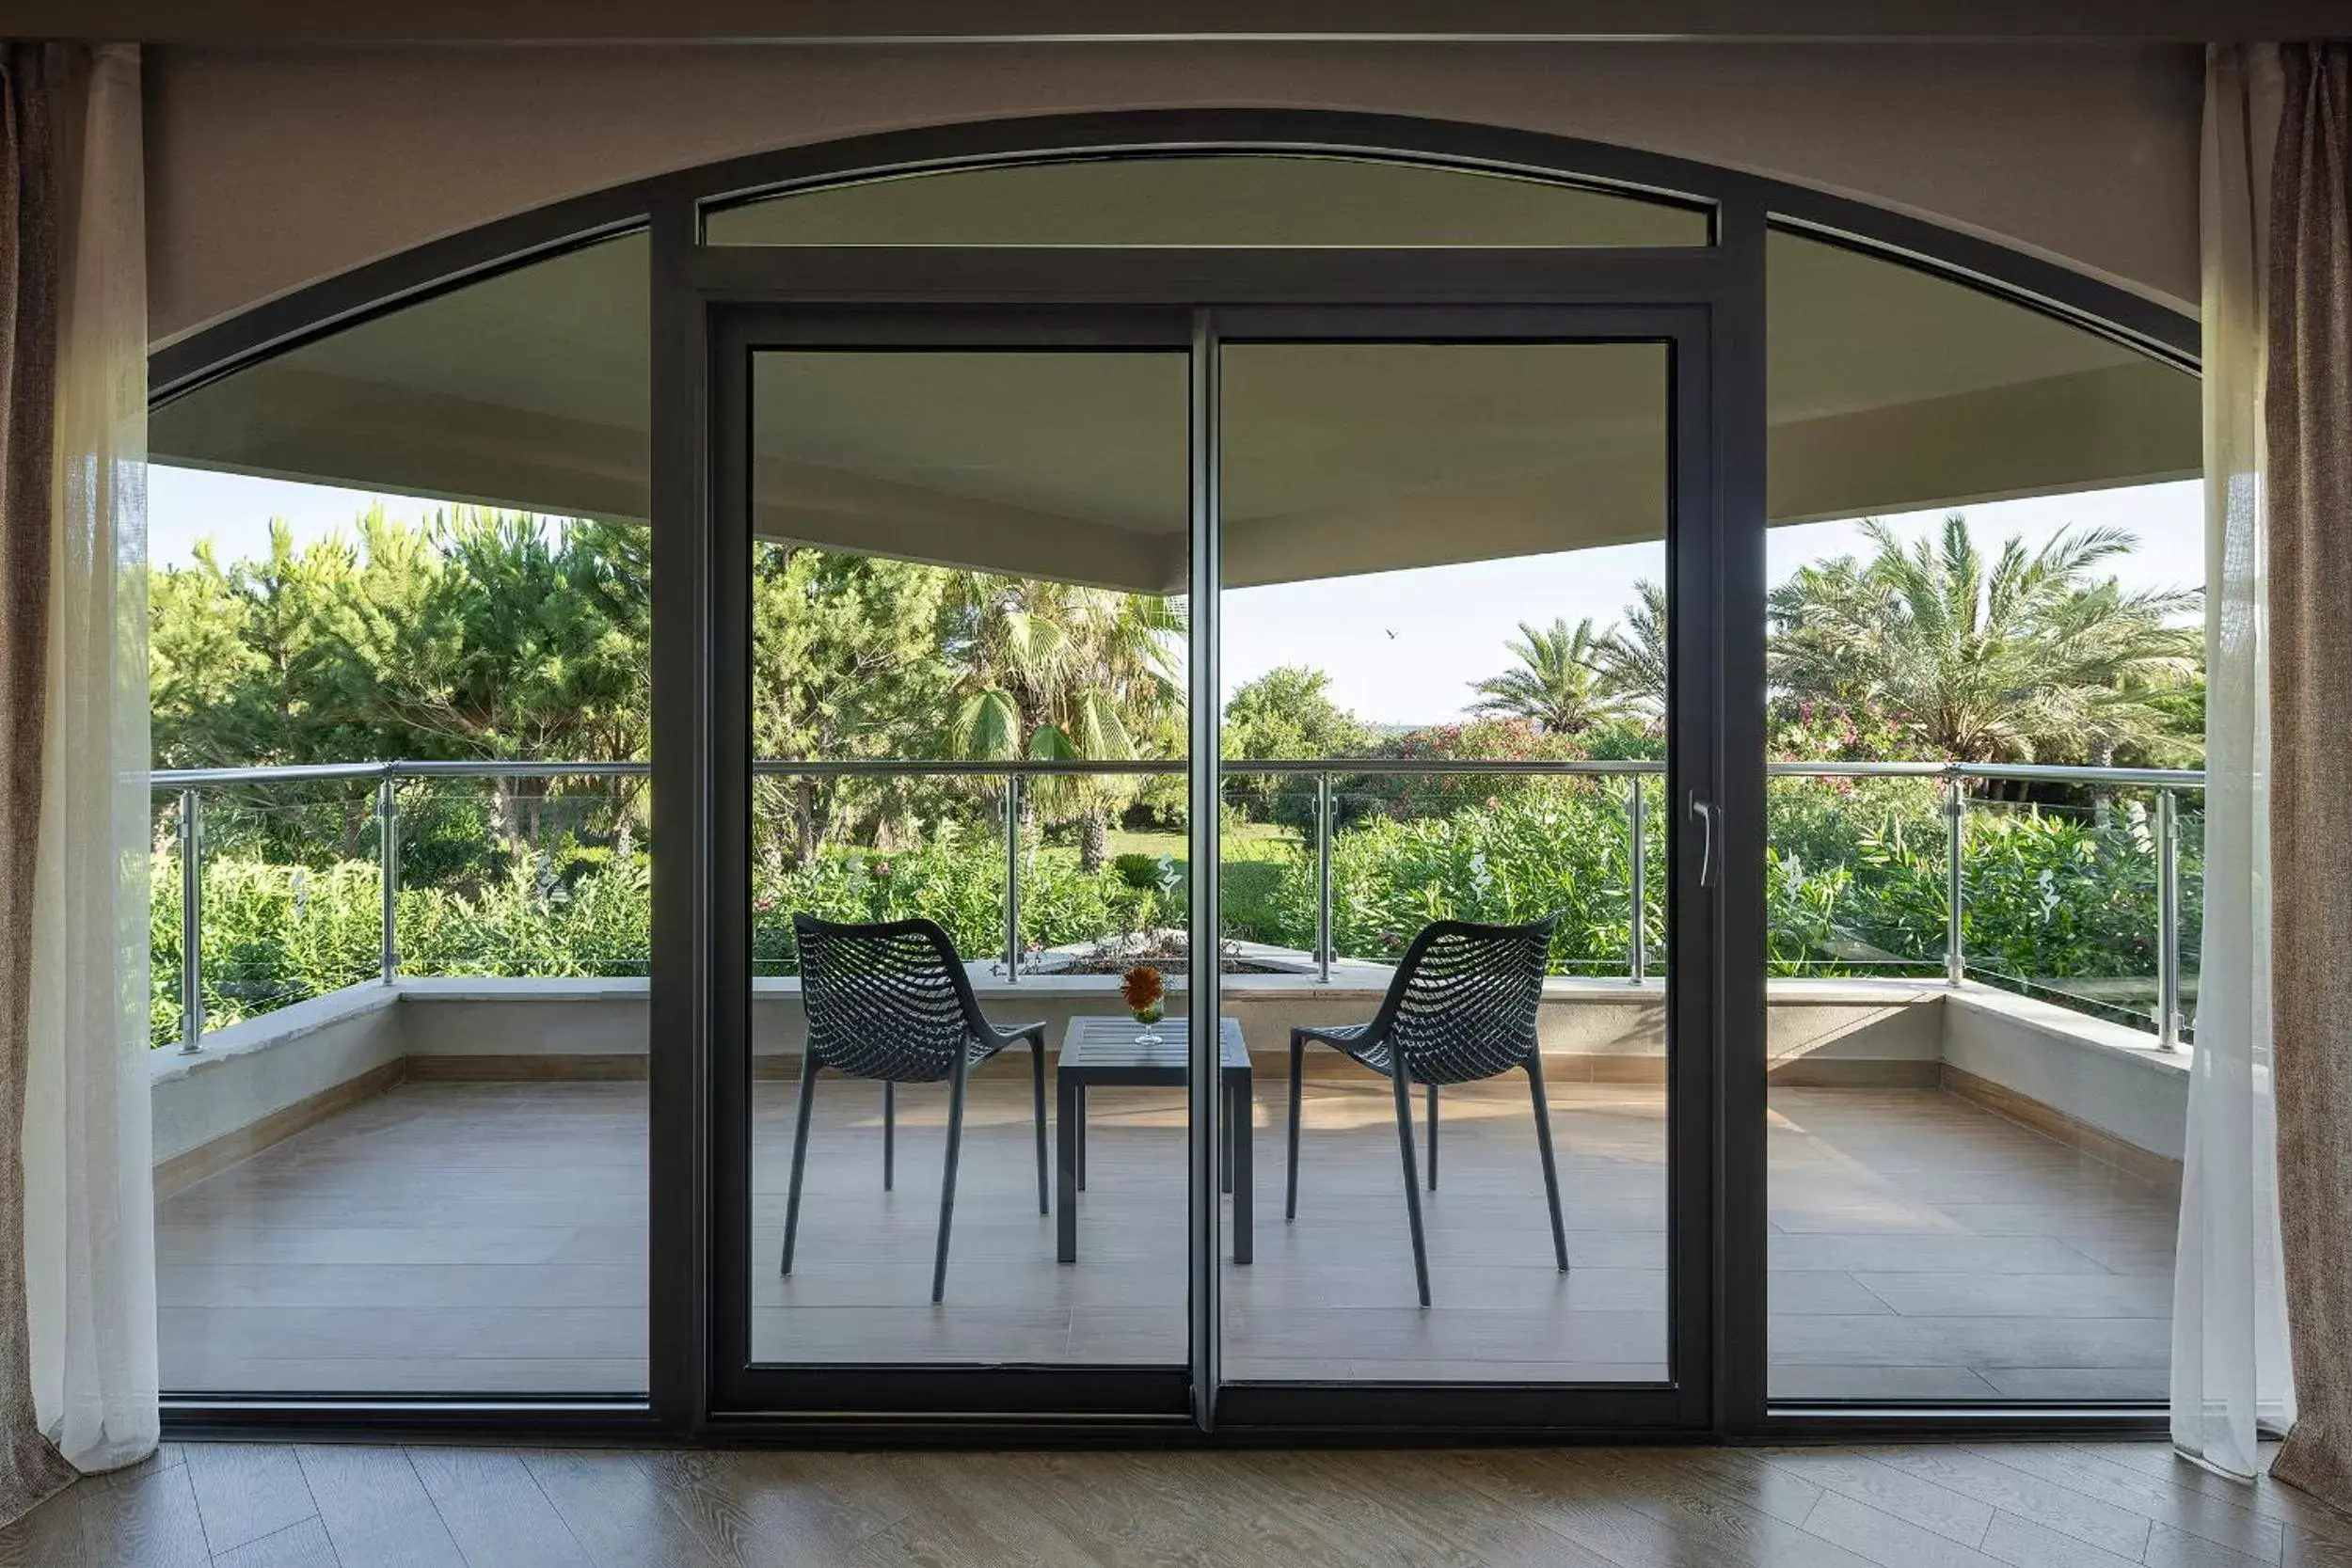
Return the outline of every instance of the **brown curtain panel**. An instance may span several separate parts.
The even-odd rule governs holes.
[[[2273,1465],[2273,1476],[2352,1510],[2352,43],[2283,49],[2284,95],[2271,197],[2265,428],[2269,455],[2272,907],[2275,974],[2273,1011],[2280,1200],[2298,1420]]]
[[[0,44],[0,1519],[12,1519],[70,1481],[75,1473],[40,1433],[31,1383],[24,1244],[24,1198],[22,1150],[26,1084],[35,863],[40,830],[48,626],[56,340],[60,245],[50,109],[49,52],[43,45]]]

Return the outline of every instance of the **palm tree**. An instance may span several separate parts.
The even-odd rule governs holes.
[[[2112,754],[2120,746],[2159,744],[2168,727],[2159,696],[2195,673],[2201,634],[2172,623],[2201,602],[2196,590],[2126,593],[2115,579],[2093,580],[2093,568],[2135,547],[2134,536],[2115,528],[2067,531],[2034,551],[2014,536],[1988,562],[1960,514],[1947,516],[1939,540],[1908,547],[1878,519],[1863,524],[1878,553],[1865,565],[1847,558],[1803,568],[1770,594],[1771,677],[1779,690],[1802,700],[1870,704],[1895,715],[1943,754],[1960,761],[2058,761]]]
[[[958,580],[948,608],[950,656],[964,671],[948,746],[960,757],[995,761],[1128,760],[1143,755],[1142,741],[1182,703],[1183,610],[1166,596],[1128,594],[1033,578],[975,574]],[[1088,870],[1098,869],[1105,858],[1110,809],[1135,792],[1135,782],[1101,776],[1063,776],[1042,779],[1029,796],[1042,812],[1082,821],[1081,859]]]
[[[1597,668],[1601,646],[1589,616],[1572,628],[1561,618],[1546,630],[1521,622],[1518,637],[1505,645],[1519,662],[1518,667],[1472,684],[1479,697],[1470,711],[1529,721],[1549,735],[1572,736],[1625,711],[1624,700],[1606,689]]]
[[[1667,605],[1664,587],[1646,578],[1635,582],[1636,602],[1626,610],[1626,629],[1613,628],[1600,641],[1597,664],[1603,691],[1640,711],[1661,717],[1667,705],[1668,680]]]

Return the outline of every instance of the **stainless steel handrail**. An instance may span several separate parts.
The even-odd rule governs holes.
[[[1663,762],[1633,759],[1620,760],[1577,759],[1549,760],[1417,758],[1338,758],[1224,761],[1221,770],[1228,775],[1437,776],[1441,775],[1566,776],[1619,777],[1664,774]]]
[[[650,776],[651,764],[641,761],[544,761],[467,759],[162,769],[151,774],[155,788],[399,778],[548,778]],[[2201,770],[1931,762],[1805,761],[1766,763],[1771,777],[1938,778],[2070,784],[2106,787],[2201,788],[2205,778]],[[1648,760],[1557,760],[1359,757],[1226,760],[1221,770],[1230,775],[1406,775],[1652,776],[1665,773],[1665,763]],[[1076,775],[1129,776],[1183,774],[1189,765],[1182,759],[1032,761],[760,758],[753,766],[761,776],[812,777],[839,776],[983,777]]]
[[[244,768],[215,768],[152,770],[151,778],[155,789],[237,784],[373,780],[390,775],[400,765],[392,762],[352,764],[266,766]]]
[[[205,1024],[201,977],[201,793],[207,788],[363,781],[375,784],[382,890],[381,973],[387,985],[398,978],[399,781],[410,779],[633,779],[650,776],[650,764],[643,761],[392,760],[374,762],[153,770],[152,787],[178,793],[183,895],[182,1050],[199,1052]],[[2181,1008],[2177,793],[2204,786],[2198,770],[1928,762],[1767,762],[1767,777],[1941,780],[1947,817],[1946,977],[1955,987],[1965,980],[1963,832],[1968,782],[2024,782],[2154,790],[2159,893],[2157,1037],[2163,1049],[2176,1049],[2185,1020]],[[1648,970],[1644,912],[1646,865],[1640,782],[1667,770],[1659,761],[1327,757],[1226,761],[1225,776],[1306,776],[1314,780],[1317,883],[1316,974],[1327,983],[1334,958],[1330,852],[1336,830],[1334,786],[1341,778],[1407,776],[1618,777],[1629,781],[1626,816],[1633,894],[1628,979],[1639,984]],[[1001,780],[1007,873],[1004,974],[1017,982],[1022,959],[1020,880],[1023,780],[1037,776],[1172,776],[1189,771],[1184,759],[1034,761],[760,758],[753,767],[759,777],[958,777]]]
[[[2203,787],[2204,776],[2201,770],[2041,765],[1950,764],[1947,768],[1960,777],[1983,780],[2072,784],[2110,787]]]

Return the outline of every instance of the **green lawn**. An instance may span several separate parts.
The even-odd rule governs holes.
[[[1279,824],[1248,822],[1230,827],[1225,831],[1222,887],[1225,927],[1230,936],[1245,940],[1269,940],[1277,935],[1268,904],[1280,879],[1280,863],[1301,844],[1296,832]],[[1112,858],[1126,854],[1166,855],[1182,877],[1187,867],[1189,847],[1184,833],[1169,832],[1155,832],[1115,831],[1109,835],[1108,849]],[[1043,852],[1076,862],[1076,848],[1057,846]]]
[[[1227,829],[1223,841],[1225,861],[1276,861],[1300,841],[1292,829],[1274,823],[1246,822]],[[1183,865],[1188,855],[1187,836],[1180,832],[1149,832],[1115,831],[1109,834],[1108,846],[1111,856],[1132,853],[1166,855]]]

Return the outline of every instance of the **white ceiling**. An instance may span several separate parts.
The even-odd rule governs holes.
[[[1266,582],[1659,537],[1665,514],[1665,362],[1655,344],[1232,345],[1223,371],[1228,581]],[[762,355],[755,381],[755,528],[778,537],[1143,589],[1180,586],[1185,515],[1186,366],[1180,353],[799,353]],[[157,411],[150,438],[157,460],[560,513],[642,517],[648,512],[647,245],[640,234],[531,265],[367,323],[200,389]],[[1770,513],[1777,523],[2180,477],[2199,468],[2195,381],[2071,325],[1944,279],[1820,243],[1776,234],[1769,247]],[[1257,202],[1306,200],[1308,172],[1344,194],[1311,230],[1346,238],[1383,213],[1380,191],[1416,193],[1405,221],[1428,234],[1502,232],[1519,203],[1523,233],[1617,232],[1656,207],[1518,182],[1324,160],[1197,159],[1160,190],[1206,203],[1223,188],[1232,232]],[[958,239],[976,211],[968,194],[1002,174],[888,182],[854,198],[803,198],[819,238],[859,233],[894,188],[970,189],[928,210]],[[1168,215],[1053,200],[1052,169],[1022,175],[1044,234],[1084,232]],[[1278,165],[1237,208],[1211,165]],[[1097,198],[1130,165],[1075,165]],[[982,209],[1000,229],[1018,208],[1001,182]],[[754,208],[778,235],[791,200]]]

